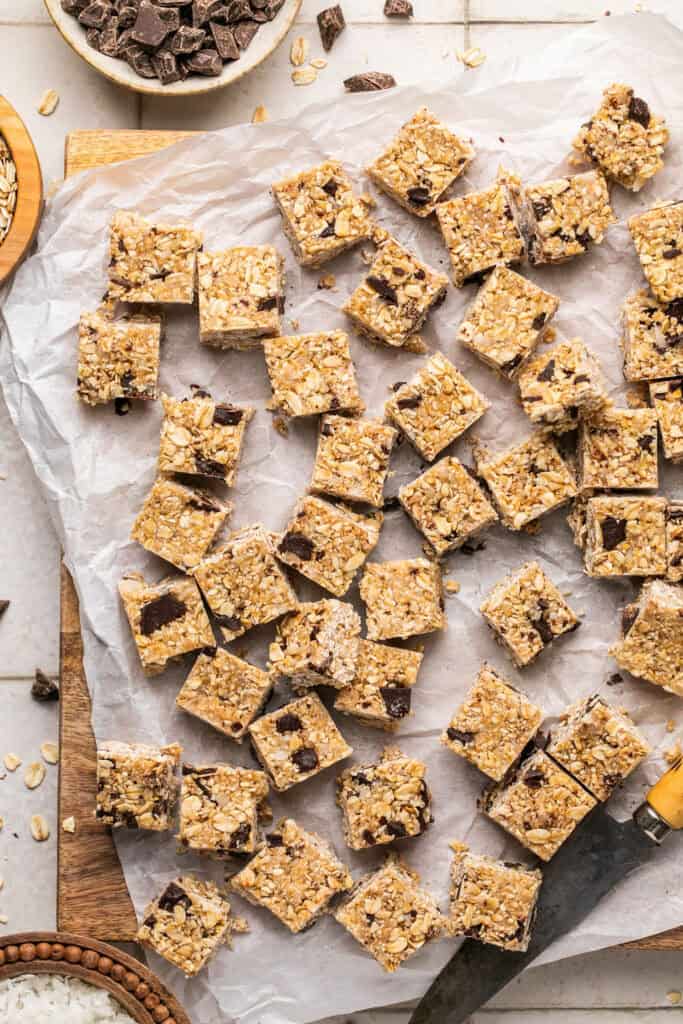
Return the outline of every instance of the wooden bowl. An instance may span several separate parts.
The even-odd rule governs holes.
[[[94,68],[110,80],[130,90],[157,96],[198,95],[218,89],[238,80],[269,57],[286,35],[300,9],[302,0],[286,0],[282,8],[272,21],[263,24],[250,45],[241,55],[239,60],[225,64],[221,75],[213,78],[192,77],[163,87],[159,81],[141,78],[125,61],[103,55],[88,45],[84,28],[73,15],[69,15],[62,9],[60,0],[44,0],[48,13],[62,36],[75,52]]]
[[[8,147],[16,167],[18,185],[16,206],[9,232],[0,246],[0,284],[8,277],[25,256],[34,239],[39,224],[43,206],[41,170],[37,155],[30,136],[23,122],[14,109],[4,97],[0,96],[0,132]]]
[[[192,1024],[189,1017],[174,997],[154,974],[138,961],[108,944],[62,932],[29,932],[0,937],[0,981],[23,974],[60,974],[78,978],[110,993],[138,1024]]]

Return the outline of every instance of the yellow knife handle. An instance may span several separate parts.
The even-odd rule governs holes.
[[[670,768],[649,791],[646,798],[646,802],[663,821],[672,829],[683,829],[683,757],[679,757]]]

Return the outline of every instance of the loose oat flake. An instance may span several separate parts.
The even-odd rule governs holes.
[[[32,790],[40,786],[44,779],[46,774],[45,766],[38,762],[34,762],[29,764],[25,772],[24,781],[27,788]]]
[[[476,68],[485,62],[486,58],[486,54],[482,51],[480,47],[472,47],[465,51],[456,51],[456,58],[468,68]]]
[[[317,78],[317,72],[315,68],[309,66],[295,69],[292,73],[292,80],[296,86],[302,86],[312,84]]]
[[[296,67],[300,67],[305,64],[309,50],[309,42],[304,36],[298,36],[293,40],[290,51],[290,63]]]
[[[260,103],[255,109],[252,115],[252,123],[265,123],[268,119],[268,112],[265,106]]]
[[[11,753],[6,754],[3,759],[5,766],[10,772],[14,772],[22,763],[21,759],[15,754],[10,752]]]
[[[30,820],[30,828],[33,839],[38,842],[44,842],[49,838],[50,834],[49,826],[44,816],[38,814],[32,816]]]
[[[58,106],[60,97],[58,93],[53,89],[47,89],[43,94],[37,108],[38,113],[44,116],[50,116]]]
[[[328,62],[323,58],[315,58],[310,61],[310,65],[317,70],[321,70],[327,67]]]
[[[75,833],[76,829],[76,824],[74,816],[69,816],[62,821],[62,827],[63,831],[71,834]]]
[[[53,742],[47,741],[41,745],[40,751],[43,758],[48,764],[54,765],[58,763],[59,759],[59,748],[57,744]]]

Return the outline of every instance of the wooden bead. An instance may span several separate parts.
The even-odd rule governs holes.
[[[144,982],[140,982],[136,988],[134,992],[135,997],[140,1001],[144,1000],[149,993],[150,989],[149,985]]]
[[[97,968],[99,972],[104,975],[109,975],[113,965],[113,961],[109,957],[105,956],[101,956],[98,961]]]
[[[165,1024],[177,1024],[175,1018],[170,1018],[170,1017],[166,1020]]]
[[[36,951],[38,958],[42,960],[46,960],[50,958],[52,950],[51,944],[46,942],[41,942],[36,945]]]
[[[162,1022],[166,1021],[169,1016],[169,1012],[167,1008],[163,1003],[152,1012],[152,1016],[153,1020],[159,1024]]]
[[[50,957],[51,955],[51,959],[57,961],[62,959],[64,955],[64,946],[60,943],[54,943],[53,942]]]
[[[77,964],[81,961],[82,951],[81,947],[74,945],[67,945],[64,951],[64,957],[68,963]]]
[[[19,947],[19,954],[22,961],[26,962],[30,962],[34,960],[36,956],[36,948],[34,943],[22,943]]]
[[[139,976],[132,972],[127,972],[124,977],[123,982],[124,986],[127,990],[132,991],[136,988],[140,980]]]
[[[145,1007],[151,1011],[155,1009],[159,1005],[160,1001],[159,997],[156,993],[152,992],[145,998],[144,1003]]]
[[[4,965],[5,961],[5,951],[2,949],[0,949],[0,966]]]
[[[81,958],[81,962],[84,967],[90,970],[96,969],[99,959],[99,954],[92,950],[84,950]]]
[[[19,948],[15,945],[10,945],[5,948],[5,955],[8,962],[12,963],[16,962],[19,958]]]
[[[110,975],[116,982],[121,982],[124,977],[126,973],[125,968],[120,964],[114,963],[110,971]]]

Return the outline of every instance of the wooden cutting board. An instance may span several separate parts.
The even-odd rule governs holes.
[[[71,835],[59,829],[58,852],[58,928],[104,940],[131,940],[136,932],[136,919],[111,835],[95,823],[92,812],[95,804],[95,744],[90,722],[90,700],[82,663],[82,644],[77,596],[68,572],[62,565],[60,647],[61,669],[61,695],[59,820],[74,815],[77,830]],[[191,134],[187,132],[124,130],[111,131],[77,131],[67,137],[65,151],[65,176],[82,171],[155,152]],[[658,950],[683,948],[683,931],[682,927],[628,944],[628,948]]]

